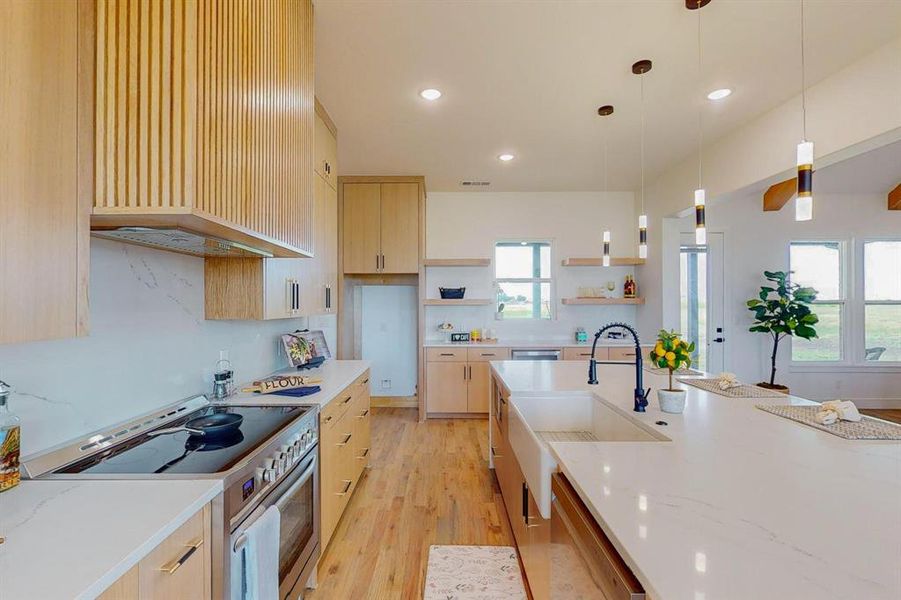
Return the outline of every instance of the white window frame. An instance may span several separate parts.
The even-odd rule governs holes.
[[[861,366],[867,368],[901,368],[901,361],[869,361],[865,360],[866,340],[866,305],[882,305],[901,306],[901,299],[882,301],[866,301],[866,294],[865,245],[870,242],[901,242],[901,238],[887,236],[885,237],[866,237],[859,241],[859,259],[858,270],[860,276],[856,286],[856,295],[859,299],[858,317],[860,325],[859,329],[860,333],[859,347],[855,349],[855,361]]]
[[[511,238],[495,240],[492,246],[493,254],[492,259],[494,263],[494,288],[495,294],[493,300],[495,308],[495,319],[499,318],[496,311],[497,307],[497,293],[500,289],[500,283],[549,283],[549,301],[550,319],[545,319],[532,317],[527,319],[522,318],[502,319],[510,322],[525,322],[529,323],[545,321],[553,321],[557,319],[556,302],[556,270],[554,266],[555,246],[554,240],[538,238]],[[525,278],[499,278],[497,271],[497,245],[502,244],[520,245],[524,244],[547,244],[550,252],[549,264],[550,270],[550,277],[546,278],[537,277]]]
[[[786,248],[786,264],[790,264],[790,243],[795,242],[839,242],[842,246],[842,283],[844,298],[841,318],[842,326],[840,331],[842,354],[842,361],[789,361],[789,372],[811,372],[848,373],[877,372],[901,373],[901,361],[865,361],[866,338],[865,325],[865,270],[864,243],[872,241],[901,241],[901,238],[894,236],[870,236],[861,238],[836,236],[819,237],[790,240]]]
[[[849,258],[849,245],[847,241],[837,237],[790,239],[786,249],[788,270],[792,272],[791,255],[791,245],[796,244],[837,243],[839,250],[839,300],[815,300],[812,305],[838,305],[840,325],[839,332],[839,342],[840,356],[837,360],[803,361],[795,360],[793,353],[794,337],[791,338],[790,351],[790,364],[791,370],[800,370],[805,367],[814,367],[827,368],[839,365],[847,365],[849,360],[848,335],[848,307],[849,289],[848,282],[855,280],[850,270],[851,262]]]

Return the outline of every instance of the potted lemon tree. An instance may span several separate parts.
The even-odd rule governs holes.
[[[658,402],[661,410],[668,413],[680,413],[684,410],[686,394],[685,389],[674,389],[673,382],[673,372],[682,368],[689,368],[692,363],[691,356],[695,349],[695,342],[687,343],[681,338],[680,334],[673,331],[660,330],[654,349],[650,353],[649,358],[657,367],[668,369],[669,385],[667,389],[661,389],[657,391]]]

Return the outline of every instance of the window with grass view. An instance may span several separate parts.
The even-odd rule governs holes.
[[[901,240],[893,241],[869,241],[864,243],[864,277],[865,361],[901,361]]]
[[[533,241],[506,241],[496,243],[495,254],[496,284],[497,294],[497,311],[503,319],[552,319],[552,309],[551,246],[549,242]]]
[[[842,267],[843,263],[841,242],[833,241],[804,241],[790,243],[790,259],[791,281],[806,287],[811,287],[817,290],[817,299],[811,309],[819,317],[819,321],[815,326],[818,336],[810,340],[792,337],[792,361],[842,361],[842,324],[845,300]]]

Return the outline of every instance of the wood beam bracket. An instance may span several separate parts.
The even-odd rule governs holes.
[[[888,193],[887,202],[887,206],[888,210],[901,210],[901,183],[899,183],[893,190]]]
[[[796,194],[797,188],[797,178],[792,178],[787,180],[777,183],[769,187],[763,196],[763,211],[767,212],[781,210],[790,199]]]

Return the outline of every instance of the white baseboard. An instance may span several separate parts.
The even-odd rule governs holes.
[[[881,409],[901,409],[901,398],[894,399],[878,398],[848,398],[854,402],[858,408]]]

